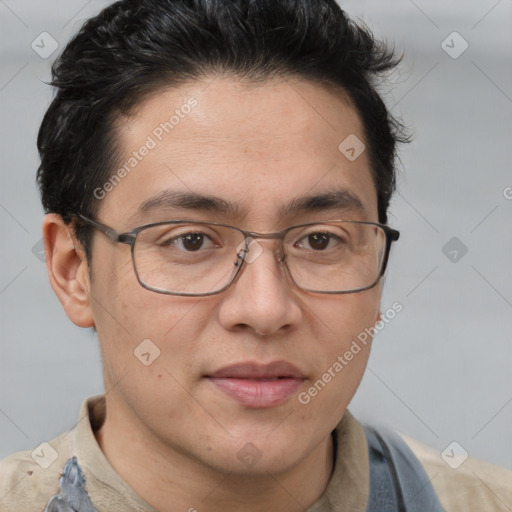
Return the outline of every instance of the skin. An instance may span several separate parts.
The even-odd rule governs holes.
[[[108,416],[95,437],[112,466],[139,495],[159,511],[190,510],[300,511],[312,505],[324,491],[332,471],[332,443],[330,433],[341,419],[363,376],[370,350],[370,343],[307,405],[302,405],[296,395],[308,389],[348,348],[357,335],[379,319],[381,284],[367,291],[343,295],[323,295],[301,291],[284,278],[272,251],[275,241],[260,240],[263,252],[228,290],[210,297],[190,298],[155,293],[140,287],[133,270],[128,245],[111,243],[110,239],[96,231],[92,251],[92,281],[82,249],[58,215],[48,214],[44,221],[48,272],[53,287],[70,319],[79,326],[96,328],[102,352]],[[281,79],[254,84],[227,77],[208,78],[158,92],[140,104],[132,117],[118,119],[118,138],[127,159],[156,127],[192,96],[199,104],[100,202],[97,218],[122,233],[148,222],[181,218],[219,221],[257,232],[272,232],[294,224],[346,217],[377,222],[377,198],[366,151],[352,163],[337,148],[350,133],[365,141],[361,120],[344,94],[303,80]],[[281,405],[264,409],[248,409],[219,391],[202,377],[229,364],[247,361],[264,363],[284,359],[298,367],[306,377],[297,393]],[[139,204],[165,189],[206,193],[239,203],[246,213],[240,216],[192,210],[163,209],[134,219]],[[296,197],[314,192],[327,192],[341,186],[357,196],[366,208],[364,214],[333,210],[280,216],[279,207]],[[160,357],[145,367],[132,352],[147,337],[161,349]],[[251,468],[243,464],[236,454],[250,441],[262,456]]]

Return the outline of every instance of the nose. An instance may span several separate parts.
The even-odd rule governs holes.
[[[277,242],[270,240],[261,241],[251,240],[245,253],[243,267],[240,274],[235,282],[225,293],[219,312],[219,321],[226,330],[244,329],[251,330],[260,335],[270,335],[282,330],[290,330],[302,320],[302,312],[296,290],[292,286],[286,277],[286,273]]]

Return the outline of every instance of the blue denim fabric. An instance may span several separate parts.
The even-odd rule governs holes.
[[[63,475],[60,479],[60,492],[50,499],[45,509],[45,512],[98,512],[92,503],[85,489],[85,477],[79,465],[76,457],[72,457],[67,462],[63,471]]]
[[[422,465],[410,449],[398,434],[385,429],[376,430],[364,426],[369,451],[370,473],[370,494],[367,512],[445,512],[439,500]]]

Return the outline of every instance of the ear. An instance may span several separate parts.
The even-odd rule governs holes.
[[[45,246],[46,265],[51,285],[66,313],[72,322],[81,327],[93,327],[94,323],[89,294],[90,288],[89,269],[82,246],[75,238],[72,226],[65,224],[61,216],[56,214],[47,214],[43,222],[43,234]]]

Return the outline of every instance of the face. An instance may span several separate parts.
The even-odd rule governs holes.
[[[92,255],[92,281],[88,283],[92,315],[101,346],[110,415],[131,423],[133,435],[144,433],[145,440],[163,452],[176,453],[214,469],[236,473],[279,472],[298,464],[322,445],[341,418],[362,377],[369,353],[368,343],[339,371],[331,369],[363,330],[375,324],[379,313],[380,285],[363,292],[340,295],[317,294],[298,290],[285,276],[273,252],[274,240],[258,240],[263,251],[254,261],[245,264],[241,275],[230,288],[219,294],[201,298],[166,295],[143,289],[136,279],[128,245],[112,243],[105,235],[95,232]],[[132,160],[116,181],[100,190],[98,220],[123,233],[145,223],[181,219],[221,222],[256,232],[273,232],[295,224],[339,218],[377,222],[377,198],[366,151],[352,161],[339,151],[338,145],[352,134],[364,141],[363,127],[358,116],[344,95],[307,82],[284,80],[253,84],[226,78],[210,78],[157,93],[140,105],[133,118],[119,120],[117,133],[124,155],[119,167]],[[289,202],[308,195],[319,195],[342,189],[359,200],[363,208],[348,208],[342,205],[283,213]],[[168,191],[213,196],[238,208],[218,210],[196,204],[170,204],[161,193]],[[143,340],[145,349],[147,366],[134,355]],[[307,391],[320,379],[316,394]],[[331,367],[330,378],[321,376]],[[258,462],[248,463],[247,455]]]

